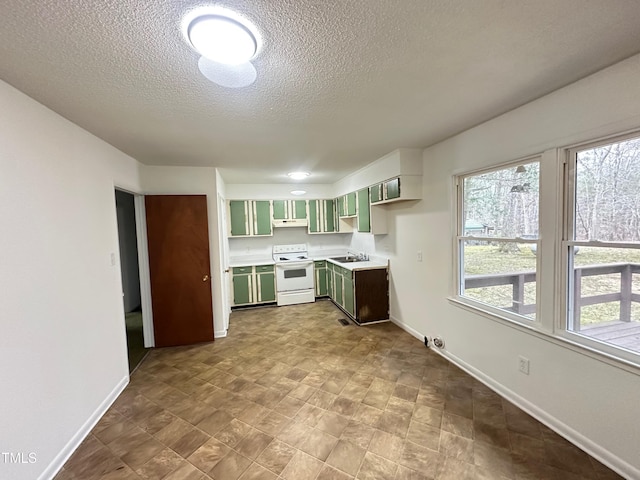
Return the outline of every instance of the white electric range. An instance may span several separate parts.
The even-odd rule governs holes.
[[[307,244],[291,244],[289,245],[274,245],[272,251],[273,259],[275,263],[276,281],[276,298],[278,306],[315,302],[314,277],[314,261],[308,258]]]

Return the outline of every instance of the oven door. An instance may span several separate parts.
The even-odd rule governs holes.
[[[313,261],[304,261],[302,262],[290,262],[276,263],[276,279],[277,291],[281,292],[301,290],[314,289],[313,265]]]

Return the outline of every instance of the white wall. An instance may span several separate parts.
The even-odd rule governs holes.
[[[343,195],[381,182],[400,175],[415,176],[419,176],[423,175],[422,154],[422,150],[413,148],[399,148],[365,166],[357,171],[345,176],[334,184],[335,196]]]
[[[386,239],[391,245],[391,313],[395,320],[417,336],[440,334],[446,341],[445,355],[469,370],[629,478],[640,478],[640,418],[637,413],[640,396],[640,371],[623,369],[556,342],[495,321],[452,304],[446,299],[452,293],[453,273],[453,225],[452,178],[454,174],[517,159],[521,157],[632,129],[640,129],[640,56],[636,56],[565,88],[425,150],[424,155],[423,201],[409,205],[395,204],[389,207],[390,233]],[[523,355],[531,360],[531,374],[526,377],[517,371],[517,355]],[[423,251],[424,262],[416,261],[417,250]]]
[[[209,236],[214,322],[214,336],[219,337],[226,336],[227,314],[223,300],[224,288],[222,284],[224,276],[224,266],[221,266],[221,257],[220,242],[218,232],[219,225],[217,204],[218,200],[218,194],[217,190],[218,180],[216,169],[212,167],[175,167],[141,166],[141,173],[142,188],[145,194],[202,194],[207,196],[207,202],[209,229]]]
[[[287,227],[283,228],[274,228],[272,236],[256,237],[229,238],[230,258],[246,256],[271,258],[273,245],[300,244],[306,244],[309,251],[315,254],[320,255],[322,251],[338,252],[346,252],[351,238],[351,234],[309,234],[306,227]]]
[[[51,477],[128,381],[128,371],[122,290],[119,267],[114,184],[134,191],[139,189],[137,162],[29,98],[5,83],[0,81],[0,215],[2,223],[0,238],[0,398],[0,452],[35,454],[35,463],[15,464],[0,462],[0,478],[22,480]],[[113,252],[116,260],[114,267],[110,262]]]

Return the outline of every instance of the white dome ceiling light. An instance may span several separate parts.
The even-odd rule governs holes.
[[[212,61],[228,65],[240,65],[248,62],[256,55],[258,48],[258,41],[250,28],[237,19],[220,14],[205,14],[192,19],[188,26],[187,36],[193,47],[204,57]]]
[[[299,196],[306,194],[306,191],[304,190],[294,190],[290,192],[290,193],[294,195]]]
[[[224,87],[231,88],[239,88],[246,87],[254,83],[257,77],[257,71],[252,63],[248,62],[238,65],[224,65],[210,60],[202,56],[198,62],[198,67],[203,76],[212,82]]]
[[[307,172],[291,172],[287,174],[291,179],[298,180],[302,180],[308,177],[309,177],[310,174]]]

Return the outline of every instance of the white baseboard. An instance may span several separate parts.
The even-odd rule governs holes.
[[[93,413],[85,422],[38,478],[38,480],[52,480],[69,458],[91,431],[100,419],[113,403],[128,384],[130,376],[126,375],[114,388]]]
[[[432,348],[432,350],[463,370],[470,375],[560,435],[586,452],[593,457],[625,478],[630,479],[640,479],[640,470],[591,440],[521,396],[504,386],[471,365],[445,350]],[[405,323],[391,316],[393,322],[408,333],[422,342],[425,336]]]
[[[219,331],[214,331],[214,339],[217,338],[223,338],[227,336],[227,330],[221,330]]]

